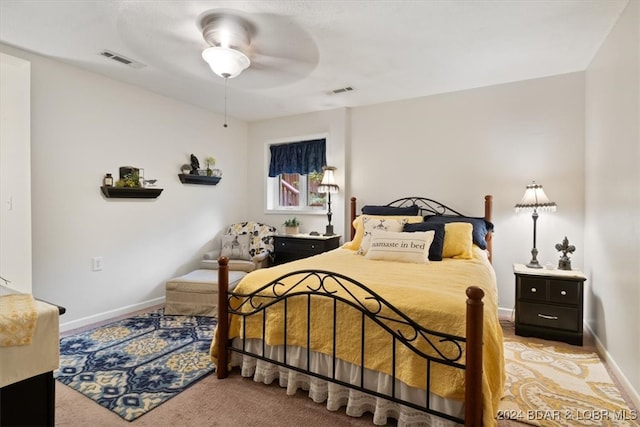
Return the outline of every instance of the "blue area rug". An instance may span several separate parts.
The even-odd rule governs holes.
[[[111,323],[95,329],[60,339],[60,368],[53,373],[57,380],[87,396],[128,421],[132,421],[176,395],[194,383],[213,372],[214,368],[209,356],[209,350],[217,319],[211,317],[165,316],[162,309]]]

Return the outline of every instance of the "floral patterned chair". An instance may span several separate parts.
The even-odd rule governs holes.
[[[274,237],[277,228],[266,224],[252,221],[247,221],[230,225],[213,238],[213,250],[205,253],[201,262],[201,268],[208,269],[218,269],[217,259],[221,256],[229,257],[229,270],[249,272],[269,265],[273,259],[274,249]]]
[[[166,282],[165,297],[165,315],[176,315],[217,316],[218,288],[218,258],[222,255],[229,257],[229,289],[233,289],[242,278],[249,272],[259,268],[268,266],[274,255],[274,236],[277,228],[268,225],[255,222],[243,222],[230,225],[219,233],[213,240],[213,250],[205,253],[199,269],[182,276],[170,279]]]

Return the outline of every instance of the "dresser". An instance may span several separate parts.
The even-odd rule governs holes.
[[[325,236],[321,235],[297,234],[295,235],[276,235],[274,238],[275,264],[280,264],[304,258],[322,253],[339,247],[341,235]]]
[[[37,313],[36,327],[30,344],[0,347],[0,426],[55,426],[55,381],[52,372],[59,367],[59,316],[66,312],[65,308],[36,299],[35,306]],[[0,298],[7,298],[19,292],[0,287]],[[0,322],[5,321],[9,322],[8,318],[0,318]]]
[[[584,283],[586,278],[582,272],[574,270],[538,269],[529,268],[522,264],[513,264],[515,279],[516,292],[515,323],[516,335],[561,341],[576,345],[583,345],[583,305]]]

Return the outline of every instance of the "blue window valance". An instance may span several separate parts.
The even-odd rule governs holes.
[[[308,174],[312,172],[321,172],[326,163],[326,139],[321,139],[274,145],[269,146],[271,155],[269,170],[269,177],[276,177],[281,174],[286,173],[291,173]]]

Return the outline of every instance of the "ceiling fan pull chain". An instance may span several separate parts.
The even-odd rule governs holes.
[[[224,107],[224,123],[223,127],[227,128],[228,127],[227,122],[227,87],[228,77],[226,77],[224,78],[225,82],[225,88]]]

